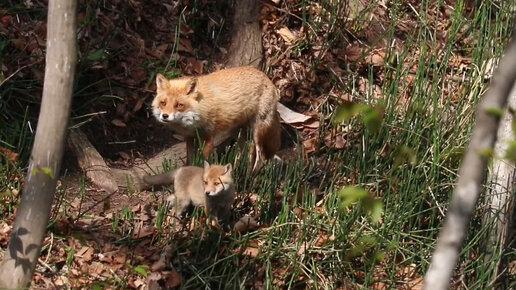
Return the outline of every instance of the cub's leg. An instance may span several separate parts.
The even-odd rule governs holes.
[[[191,201],[188,197],[183,197],[181,196],[176,193],[171,195],[166,199],[169,204],[171,215],[175,216],[179,218],[180,218],[186,208],[190,205]]]

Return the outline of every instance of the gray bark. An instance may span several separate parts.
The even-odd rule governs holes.
[[[29,287],[40,252],[48,221],[63,153],[66,130],[70,112],[71,98],[76,62],[76,12],[77,2],[73,0],[50,0],[48,8],[46,65],[42,101],[37,129],[27,174],[22,192],[20,205],[16,213],[16,217],[6,253],[0,267],[0,289],[24,288]]]
[[[511,234],[509,230],[511,225],[514,202],[513,197],[515,177],[515,162],[502,157],[504,157],[510,141],[515,139],[514,133],[512,127],[512,123],[514,119],[513,115],[506,109],[497,132],[497,140],[494,149],[494,158],[492,168],[488,174],[487,182],[489,190],[486,199],[487,206],[483,219],[484,226],[489,229],[486,235],[485,243],[486,249],[486,255],[484,259],[486,264],[494,264],[492,268],[494,271],[491,275],[493,284],[503,274],[503,270],[500,266],[502,261],[501,259],[507,244],[508,238]],[[511,92],[508,102],[508,108],[512,108],[513,113],[516,108],[516,86],[514,86]]]
[[[504,110],[508,96],[516,79],[516,52],[515,27],[513,31],[513,37],[499,63],[499,67],[492,79],[492,83],[479,104],[469,146],[460,167],[459,176],[446,217],[443,227],[440,231],[430,265],[424,280],[424,288],[434,290],[447,289],[454,270],[469,222],[484,181],[487,161],[487,156],[480,153],[493,148],[496,137],[496,132],[499,122],[499,116],[488,112],[493,109]]]

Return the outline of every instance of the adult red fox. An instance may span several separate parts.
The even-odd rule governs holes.
[[[281,131],[279,116],[276,110],[279,97],[278,91],[272,82],[263,72],[251,67],[235,67],[196,77],[187,77],[168,80],[159,73],[156,78],[157,93],[152,103],[153,113],[159,121],[165,123],[178,133],[184,136],[187,142],[187,164],[191,164],[193,153],[193,142],[197,131],[204,144],[203,154],[205,159],[213,149],[215,137],[220,134],[227,133],[236,129],[248,127],[252,128],[252,135],[254,146],[251,157],[254,161],[253,169],[256,169],[261,161],[274,157],[280,147],[280,135]]]

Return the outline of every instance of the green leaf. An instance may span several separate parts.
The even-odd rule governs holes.
[[[90,54],[85,57],[85,60],[90,61],[96,61],[102,58],[104,54],[104,49],[99,49],[94,52]]]
[[[99,284],[101,283],[96,282],[90,285],[90,289],[95,290],[100,290],[104,289],[103,285]]]
[[[54,179],[54,175],[52,169],[48,167],[42,167],[36,166],[38,167],[34,167],[31,172],[32,175],[36,174],[37,172],[41,172],[49,176],[50,178]]]
[[[353,117],[358,113],[360,105],[348,102],[345,103],[338,106],[335,113],[335,117],[333,121],[335,123],[339,123],[350,120]]]
[[[373,262],[374,263],[383,261],[385,258],[385,253],[380,251],[375,251],[371,256],[371,262]]]
[[[163,73],[166,78],[169,79],[173,79],[178,77],[181,76],[181,71],[176,69],[174,69]]]
[[[383,214],[383,203],[381,200],[377,199],[376,199],[371,202],[369,209],[368,208],[371,218],[372,222],[376,223],[380,222],[381,218]]]
[[[362,188],[353,186],[346,186],[341,189],[338,194],[341,199],[343,199],[342,202],[342,207],[346,207],[354,203],[367,197],[369,194],[367,191]]]
[[[370,235],[364,235],[358,239],[358,243],[362,246],[363,250],[367,250],[372,248],[376,246],[378,243],[377,239],[374,236]]]
[[[74,252],[73,248],[69,247],[66,247],[65,250],[66,254],[67,252],[66,264],[69,268],[73,260],[75,252]]]
[[[505,158],[511,161],[516,161],[516,140],[512,140],[508,142],[508,146],[505,153]]]
[[[146,277],[148,273],[149,266],[147,265],[139,265],[135,267],[134,266],[133,270],[144,277]]]
[[[365,110],[363,114],[362,119],[365,125],[368,130],[374,133],[376,133],[380,130],[382,122],[383,116],[383,108],[378,106],[374,107],[369,107]]]
[[[415,164],[416,162],[416,155],[414,151],[412,149],[405,145],[400,145],[395,151],[393,158],[393,164],[395,168],[405,164]]]
[[[497,117],[501,117],[503,114],[503,110],[501,108],[495,107],[489,107],[485,109],[486,113],[493,115]]]
[[[478,154],[482,156],[487,158],[491,158],[492,157],[494,153],[493,152],[493,148],[492,148],[488,147],[490,148],[485,148],[478,151]]]

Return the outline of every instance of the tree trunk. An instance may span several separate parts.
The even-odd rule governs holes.
[[[259,14],[261,5],[261,1],[255,0],[242,0],[236,2],[233,20],[233,34],[229,50],[227,65],[229,67],[248,65],[256,67],[259,67],[262,61],[262,55],[263,47],[261,39],[261,34],[259,22]]]
[[[41,249],[42,241],[46,230],[63,153],[65,136],[69,117],[76,61],[76,0],[50,0],[48,6],[46,66],[42,101],[37,129],[26,179],[22,192],[20,205],[17,211],[13,229],[5,255],[0,267],[0,289],[25,288],[29,286]]]
[[[487,205],[487,210],[483,218],[483,223],[489,230],[486,235],[485,243],[486,253],[484,260],[486,264],[493,264],[491,276],[494,284],[501,276],[501,268],[502,258],[508,239],[511,234],[509,230],[511,225],[514,202],[513,197],[515,177],[515,172],[514,162],[504,158],[509,142],[515,138],[512,126],[514,118],[509,109],[506,109],[497,132],[497,140],[494,149],[494,157],[492,168],[488,175],[487,182],[488,193],[486,197]],[[508,102],[508,107],[514,112],[516,108],[516,85],[512,90]]]
[[[432,258],[424,280],[424,288],[434,290],[447,289],[454,270],[472,213],[474,209],[485,178],[487,155],[482,153],[493,148],[496,137],[496,132],[499,122],[499,117],[496,112],[503,111],[506,105],[507,99],[516,79],[516,50],[515,27],[513,31],[513,37],[509,43],[504,56],[500,59],[498,68],[493,77],[491,85],[483,97],[477,108],[476,117],[469,146],[459,169],[459,177],[455,186],[444,224],[440,231]]]

